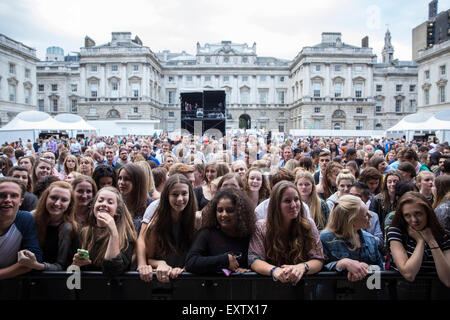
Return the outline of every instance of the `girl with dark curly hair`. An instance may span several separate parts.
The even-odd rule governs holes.
[[[203,228],[197,232],[192,245],[186,257],[186,271],[196,273],[212,273],[219,272],[223,269],[236,272],[248,272],[248,247],[250,238],[254,231],[256,219],[254,213],[254,208],[245,193],[235,188],[226,188],[219,191],[203,211],[202,224]]]

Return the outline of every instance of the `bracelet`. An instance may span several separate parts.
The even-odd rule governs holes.
[[[430,250],[436,249],[440,249],[440,247],[438,246],[436,247],[430,248]]]
[[[277,281],[278,279],[275,278],[273,274],[276,269],[280,267],[277,266],[275,267],[273,267],[270,271],[270,276],[272,277],[273,281]]]

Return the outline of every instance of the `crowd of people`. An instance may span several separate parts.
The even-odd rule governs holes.
[[[392,139],[302,137],[240,134],[218,138],[187,135],[172,140],[166,134],[150,136],[59,138],[53,137],[24,142],[5,143],[0,150],[0,279],[7,279],[35,270],[63,271],[73,264],[87,270],[101,271],[108,276],[116,276],[128,271],[137,271],[143,281],[150,282],[155,274],[158,281],[167,283],[184,272],[227,275],[253,271],[284,283],[297,283],[306,275],[326,271],[345,272],[350,283],[364,279],[374,265],[383,270],[397,270],[407,282],[414,281],[419,272],[436,272],[441,283],[450,288],[450,148],[447,142]]]

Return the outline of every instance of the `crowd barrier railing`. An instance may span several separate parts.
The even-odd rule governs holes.
[[[358,282],[349,282],[345,274],[333,272],[323,272],[313,275],[307,275],[296,285],[284,284],[269,277],[253,273],[226,276],[218,275],[199,275],[188,273],[183,273],[176,279],[171,280],[169,284],[159,282],[154,273],[152,281],[147,283],[141,280],[137,272],[129,272],[113,278],[108,278],[100,272],[79,272],[79,289],[73,287],[77,285],[74,272],[34,272],[14,278],[0,281],[0,300],[362,300],[407,300],[411,299],[426,300],[450,300],[450,288],[445,287],[439,280],[436,273],[418,275],[414,282],[407,282],[398,272],[390,271],[381,271],[372,278],[367,278]]]

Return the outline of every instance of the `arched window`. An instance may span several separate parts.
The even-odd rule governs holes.
[[[114,109],[112,109],[108,111],[106,117],[109,118],[120,118],[120,114],[118,110]]]

